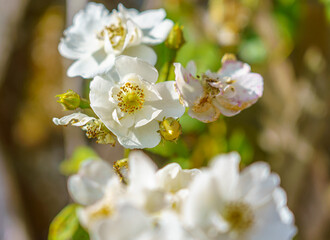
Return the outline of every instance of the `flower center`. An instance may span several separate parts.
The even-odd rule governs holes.
[[[120,92],[117,94],[118,106],[122,112],[125,112],[130,114],[133,113],[142,108],[145,100],[144,91],[138,85],[130,83],[131,82],[127,82],[122,86],[120,88]]]
[[[97,219],[105,217],[112,215],[113,211],[112,207],[109,205],[103,205],[103,206],[96,210],[91,212],[91,213],[90,217],[94,219]]]
[[[250,206],[247,204],[243,202],[232,202],[228,204],[227,204],[223,211],[223,216],[226,221],[230,224],[231,229],[237,231],[241,232],[246,230],[250,228],[252,225],[254,221],[254,215]]]
[[[120,50],[124,44],[127,32],[122,23],[121,19],[118,18],[118,23],[116,24],[112,24],[108,26],[107,26],[98,34],[98,38],[102,40],[106,37],[108,37],[113,49]]]

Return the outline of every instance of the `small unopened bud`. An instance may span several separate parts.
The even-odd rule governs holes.
[[[185,40],[183,34],[183,26],[179,26],[179,25],[180,24],[176,23],[171,30],[165,42],[165,44],[168,48],[176,50],[180,49],[181,47],[185,42]]]
[[[73,110],[77,109],[80,105],[80,96],[75,92],[71,90],[66,91],[68,92],[61,94],[55,96],[60,99],[56,102],[61,103],[65,110]]]
[[[230,53],[226,53],[222,58],[221,62],[224,63],[228,61],[236,61],[237,60],[235,55]]]
[[[175,119],[170,117],[163,120],[159,125],[160,129],[160,133],[163,139],[170,141],[176,141],[179,137],[182,131],[181,130],[181,126],[178,120]]]

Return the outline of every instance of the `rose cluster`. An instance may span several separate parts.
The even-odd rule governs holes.
[[[74,200],[82,206],[78,210],[79,221],[88,231],[92,239],[103,240],[128,240],[132,239],[147,240],[199,240],[203,239],[232,240],[236,239],[253,240],[290,240],[296,232],[294,225],[294,217],[286,205],[286,195],[283,189],[279,187],[279,176],[271,172],[268,164],[261,162],[256,162],[240,172],[239,168],[240,158],[237,152],[216,156],[208,167],[200,170],[196,169],[184,170],[176,163],[169,164],[159,170],[150,158],[141,151],[132,151],[128,158],[115,163],[114,169],[107,163],[101,160],[87,161],[83,163],[78,173],[70,177],[68,183],[69,192]]]
[[[57,96],[66,110],[82,110],[52,121],[57,125],[70,125],[80,127],[88,138],[95,138],[97,143],[114,145],[118,141],[124,148],[131,149],[153,148],[162,141],[177,141],[181,132],[180,118],[186,111],[189,116],[205,123],[216,121],[220,115],[233,116],[254,104],[263,95],[263,78],[259,74],[251,72],[251,67],[247,64],[237,60],[233,54],[225,54],[222,59],[222,67],[216,72],[207,71],[197,75],[197,68],[194,62],[190,61],[185,68],[173,58],[168,63],[168,74],[174,62],[174,79],[160,79],[158,71],[154,66],[158,56],[150,46],[164,42],[169,51],[176,52],[184,43],[182,27],[165,18],[167,13],[162,9],[140,12],[134,9],[127,9],[120,3],[117,10],[108,11],[102,4],[89,3],[84,10],[77,13],[73,20],[73,25],[66,29],[59,45],[59,51],[64,57],[75,60],[66,73],[70,77],[79,76],[90,80],[89,99],[84,99],[72,90]],[[235,152],[215,157],[207,168],[184,170],[176,163],[172,163],[158,170],[154,162],[141,151],[133,150],[127,159],[119,160],[112,166],[101,160],[84,161],[81,165],[78,173],[68,179],[68,189],[73,199],[79,206],[77,213],[80,225],[89,233],[91,240],[267,240],[290,240],[295,234],[294,218],[287,206],[286,194],[280,185],[279,176],[272,173],[267,163],[255,163],[240,171],[240,156]]]
[[[220,115],[232,116],[255,103],[262,94],[263,90],[263,80],[260,74],[252,73],[249,65],[236,60],[234,56],[230,54],[225,55],[222,60],[222,68],[216,73],[209,71],[196,77],[196,67],[193,62],[189,62],[186,69],[179,63],[174,63],[175,69],[175,81],[168,81],[158,82],[159,73],[153,65],[157,62],[157,56],[152,48],[148,46],[161,43],[168,37],[173,43],[174,48],[183,43],[181,29],[168,19],[164,19],[167,13],[162,9],[139,12],[134,9],[127,9],[120,3],[118,9],[110,12],[101,4],[89,3],[85,9],[81,11],[74,17],[73,24],[64,32],[64,36],[59,45],[59,51],[65,57],[75,60],[68,70],[68,77],[79,76],[86,78],[93,78],[90,87],[89,99],[90,105],[71,92],[60,95],[60,102],[69,110],[90,107],[94,112],[97,118],[77,113],[59,119],[55,118],[54,123],[58,125],[66,125],[70,124],[81,127],[86,133],[89,138],[97,138],[98,143],[113,144],[117,141],[126,148],[134,149],[139,148],[152,148],[158,145],[162,138],[166,140],[176,140],[180,133],[180,128],[176,127],[177,131],[165,127],[164,135],[161,130],[170,123],[179,124],[173,121],[183,116],[186,107],[190,107],[188,113],[192,117],[204,122],[211,122],[217,120]]]

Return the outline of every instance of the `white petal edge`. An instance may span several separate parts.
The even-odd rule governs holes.
[[[148,63],[136,57],[124,56],[124,55],[116,58],[115,65],[115,67],[121,79],[122,79],[127,75],[133,73],[137,74],[142,77],[145,81],[147,81],[151,83],[155,83],[157,81],[158,77],[158,70]]]

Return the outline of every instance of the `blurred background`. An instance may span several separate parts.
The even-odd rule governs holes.
[[[177,143],[164,143],[155,148],[147,151],[161,166],[170,161],[177,161],[184,167],[202,167],[216,154],[236,150],[242,155],[242,167],[256,161],[265,161],[271,164],[273,170],[281,176],[283,188],[287,191],[289,208],[294,212],[299,232],[295,239],[304,240],[330,240],[330,38],[330,0],[129,0],[122,0],[123,5],[141,10],[164,7],[169,18],[183,25],[187,43],[178,51],[177,60],[185,65],[191,59],[196,60],[198,73],[210,69],[216,72],[221,65],[221,58],[225,52],[235,53],[239,59],[250,64],[253,71],[263,75],[265,87],[264,96],[253,106],[232,118],[221,118],[212,124],[203,124],[184,115],[180,121],[183,128],[183,135]],[[75,159],[98,155],[110,162],[123,158],[124,151],[120,146],[98,145],[92,140],[88,140],[79,128],[54,126],[52,117],[61,117],[67,114],[56,101],[55,95],[71,89],[83,95],[88,91],[88,80],[66,78],[66,70],[71,62],[58,54],[57,46],[65,28],[71,24],[73,15],[86,4],[87,0],[0,0],[0,107],[1,111],[0,124],[0,240],[43,240],[47,238],[49,224],[54,217],[70,200],[66,188],[65,166],[61,162],[65,159]],[[168,51],[163,44],[155,47],[159,56],[157,67],[161,70],[168,57]],[[117,7],[118,1],[102,1],[110,10]]]

